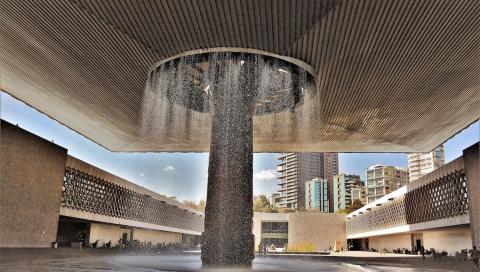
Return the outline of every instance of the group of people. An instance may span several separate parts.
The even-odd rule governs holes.
[[[154,244],[150,241],[146,241],[142,242],[136,239],[132,241],[128,240],[124,241],[121,238],[117,244],[120,249],[133,249],[150,250],[154,250],[158,252],[177,252],[182,251],[186,249],[190,249],[195,247],[195,245],[184,243],[178,242],[158,243]]]
[[[168,243],[158,243],[156,247],[156,249],[161,251],[166,250],[166,251],[173,250],[173,251],[178,250],[182,250],[186,249],[191,248],[194,246],[192,245],[185,244],[178,242],[170,242]]]
[[[413,252],[417,252],[421,255],[423,260],[425,260],[425,255],[432,255],[436,259],[438,254],[444,254],[444,252],[440,253],[436,253],[435,249],[426,250],[423,246],[418,247],[420,248],[415,248],[411,251]],[[470,253],[470,255],[473,261],[476,272],[479,268],[479,258],[480,254],[476,246],[473,246],[473,248]],[[262,241],[259,245],[259,256],[264,256],[266,255],[268,251],[268,247],[266,243]],[[398,249],[393,251],[395,252],[393,253],[401,253],[408,254],[411,252],[407,249]],[[350,249],[352,248],[348,247],[350,251]],[[330,249],[331,251],[331,246]]]
[[[473,246],[473,247],[470,254],[471,257],[476,271],[479,269],[479,260],[480,254],[476,246]],[[422,245],[419,250],[419,252],[422,256],[423,260],[425,260],[425,249]],[[435,259],[437,258],[436,253],[434,249],[431,249],[431,253],[434,257]]]
[[[268,251],[268,247],[266,243],[262,241],[261,243],[260,241],[259,248],[259,256],[264,256],[266,255]]]
[[[92,242],[91,247],[95,248],[99,247],[99,241],[98,238],[93,244]],[[110,248],[112,244],[111,239],[109,242],[105,243],[104,247],[106,248]]]

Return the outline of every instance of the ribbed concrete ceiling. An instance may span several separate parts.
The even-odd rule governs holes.
[[[145,1],[135,0],[124,1],[86,0],[59,1],[23,0],[2,0],[0,6],[1,89],[16,97],[105,147],[115,151],[209,151],[210,127],[178,116],[190,126],[188,135],[183,127],[169,127],[170,134],[141,134],[145,84],[149,67],[156,62],[188,50],[227,47],[258,49],[301,60],[312,66],[316,74],[318,85],[317,93],[299,111],[255,117],[254,148],[256,152],[304,151],[381,152],[429,151],[480,117],[480,0],[434,1],[429,0],[379,1],[354,0],[342,1],[298,0],[294,1],[222,0]]]

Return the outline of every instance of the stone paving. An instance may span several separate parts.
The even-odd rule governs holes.
[[[145,255],[136,253],[114,250],[90,249],[0,249],[0,271],[121,271],[244,271],[244,269],[202,269],[199,254],[167,255]],[[451,257],[435,261],[430,258],[424,261],[418,257],[408,257],[389,254],[384,254],[380,257],[370,253],[365,254],[359,253],[337,253],[332,256],[286,255],[279,255],[262,257],[256,256],[251,271],[348,271],[398,271],[402,272],[419,271],[445,272],[450,271],[474,271],[471,261],[461,261]]]

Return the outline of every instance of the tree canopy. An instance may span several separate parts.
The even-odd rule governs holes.
[[[253,211],[256,212],[275,213],[279,212],[277,208],[272,206],[265,195],[260,195],[258,196],[254,196],[253,201]]]

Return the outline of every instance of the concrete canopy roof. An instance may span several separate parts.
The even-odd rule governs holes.
[[[313,151],[374,152],[398,152],[429,151],[480,118],[480,0],[441,1],[425,0],[383,1],[363,0],[341,1],[300,0],[292,1],[222,0],[137,1],[74,0],[70,1],[2,0],[0,4],[1,89],[109,149],[115,151],[209,151],[210,126],[185,119],[191,133],[184,134],[184,127],[158,128],[171,134],[141,134],[144,89],[149,68],[156,62],[190,50],[216,48],[246,48],[264,51],[300,60],[313,67],[318,85],[316,95],[298,112],[254,117],[254,152]]]

